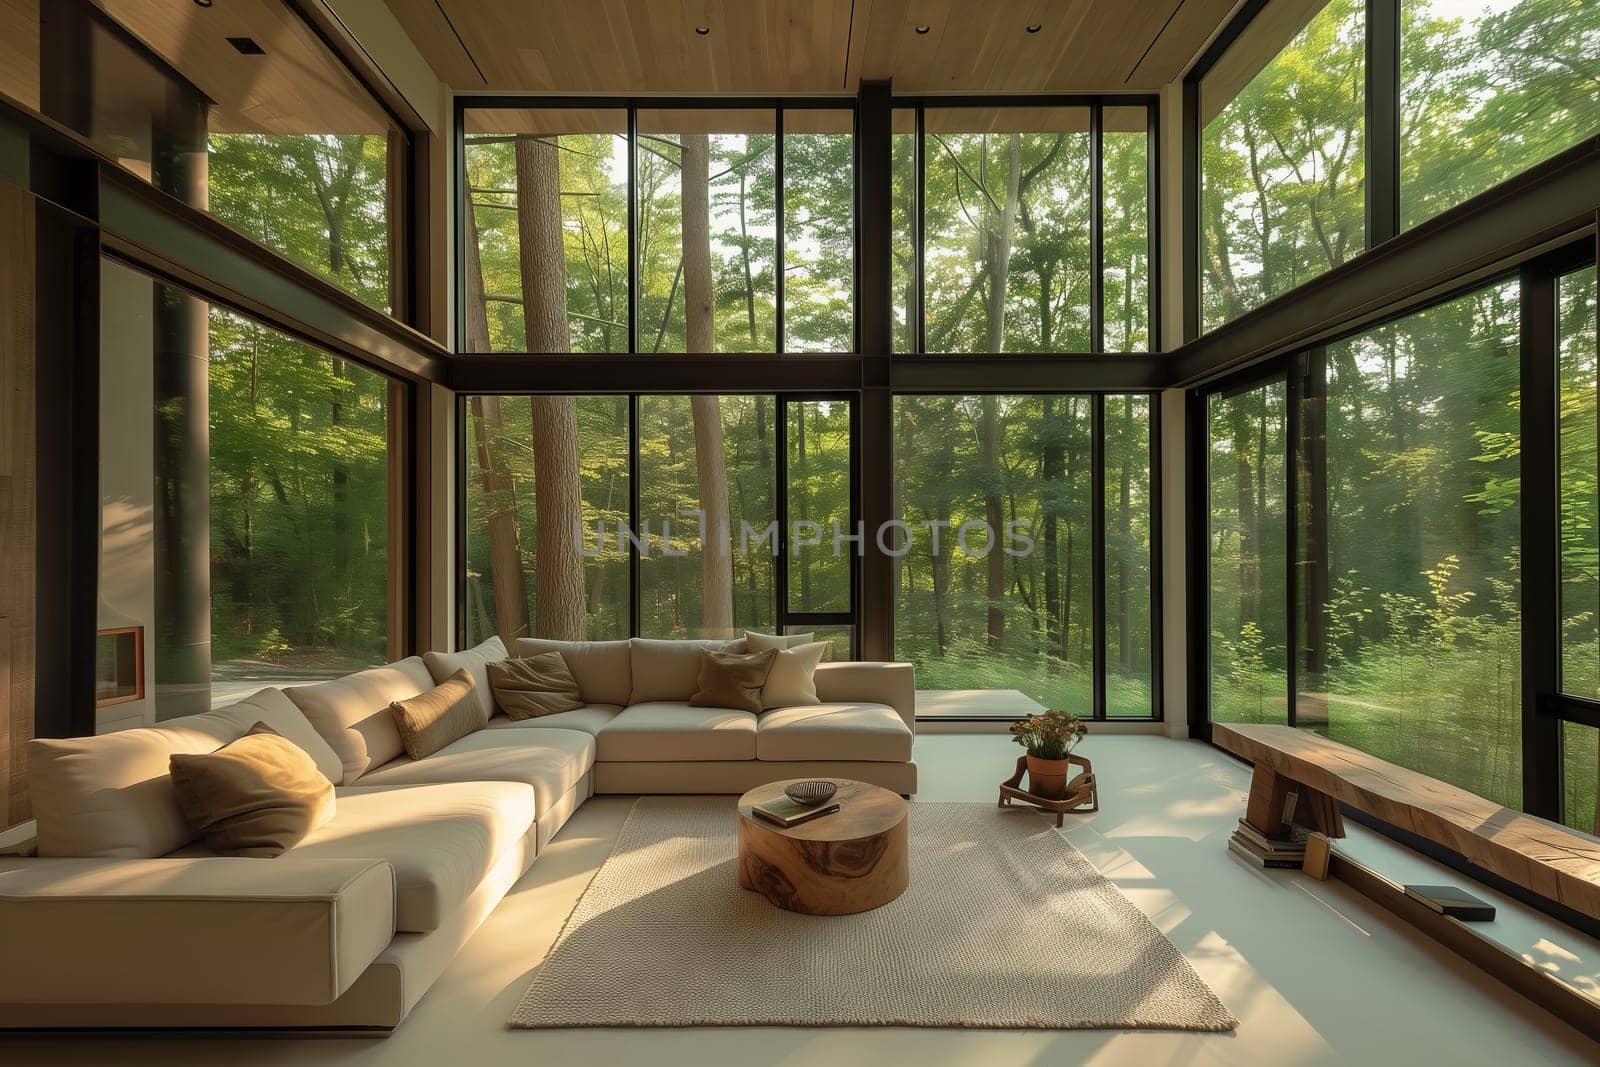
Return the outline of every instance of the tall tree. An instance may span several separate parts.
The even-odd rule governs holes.
[[[583,516],[576,405],[573,397],[537,396],[531,402],[531,427],[535,469],[535,626],[539,637],[576,641],[584,636],[585,604],[584,571],[578,541]],[[565,254],[560,197],[558,148],[552,137],[519,135],[516,142],[517,204],[525,338],[530,352],[567,352],[570,346],[566,302]]]
[[[732,631],[732,557],[726,540],[729,519],[727,475],[719,397],[696,394],[691,400],[696,446],[696,468],[701,510],[703,514],[701,566],[703,633],[718,636]],[[702,134],[683,134],[681,171],[683,283],[687,348],[692,353],[716,352],[714,301],[710,241],[710,213],[709,138]]]

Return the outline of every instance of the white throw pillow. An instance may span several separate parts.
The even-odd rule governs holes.
[[[825,642],[814,642],[779,651],[760,694],[763,708],[816,705],[821,703],[815,690],[814,674],[828,647]]]
[[[755,653],[771,649],[786,650],[815,642],[815,632],[810,633],[787,635],[772,635],[746,630],[745,634],[746,652]]]
[[[495,714],[497,710],[486,667],[490,661],[501,661],[507,658],[507,651],[499,636],[493,636],[471,649],[453,653],[427,652],[423,657],[436,685],[442,684],[450,679],[458,669],[467,669],[475,682],[473,697],[485,722]]]

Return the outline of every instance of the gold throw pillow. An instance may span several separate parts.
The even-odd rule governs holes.
[[[698,689],[689,700],[690,705],[743,710],[758,713],[762,710],[761,690],[767,680],[778,652],[774,649],[755,653],[734,653],[704,649],[701,653]]]
[[[573,710],[584,706],[578,685],[561,652],[552,651],[528,657],[509,659],[487,664],[489,684],[496,704],[512,720],[521,720]]]
[[[244,735],[208,754],[171,754],[169,767],[179,806],[190,827],[212,851],[231,856],[276,857],[332,818],[336,809],[334,787],[309,754],[260,721]]]
[[[440,750],[456,740],[480,729],[488,722],[475,692],[475,681],[470,671],[463,666],[434,689],[405,700],[391,702],[390,708],[407,754],[413,759],[420,759]]]

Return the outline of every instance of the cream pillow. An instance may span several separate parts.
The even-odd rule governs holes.
[[[764,709],[778,707],[816,705],[821,703],[815,690],[814,674],[828,647],[826,642],[813,642],[778,651],[771,670],[761,692],[761,702]]]
[[[816,640],[814,632],[801,634],[785,635],[772,635],[746,630],[744,633],[745,637],[746,651],[754,653],[772,649],[781,651],[812,643]]]
[[[462,668],[470,672],[475,683],[474,696],[485,722],[495,714],[495,701],[487,670],[488,663],[505,660],[509,654],[499,636],[493,636],[471,649],[449,653],[429,651],[424,654],[423,658],[435,684],[443,684]]]

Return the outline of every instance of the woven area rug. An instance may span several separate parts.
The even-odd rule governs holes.
[[[662,797],[638,800],[611,855],[593,879],[511,1018],[512,1027],[530,1028],[731,1026],[736,1025],[1232,1030],[1238,1023],[1168,939],[1040,814],[973,804],[912,803],[910,816],[911,886],[900,898],[876,910],[844,917],[811,917],[780,910],[737,884],[734,799]]]

